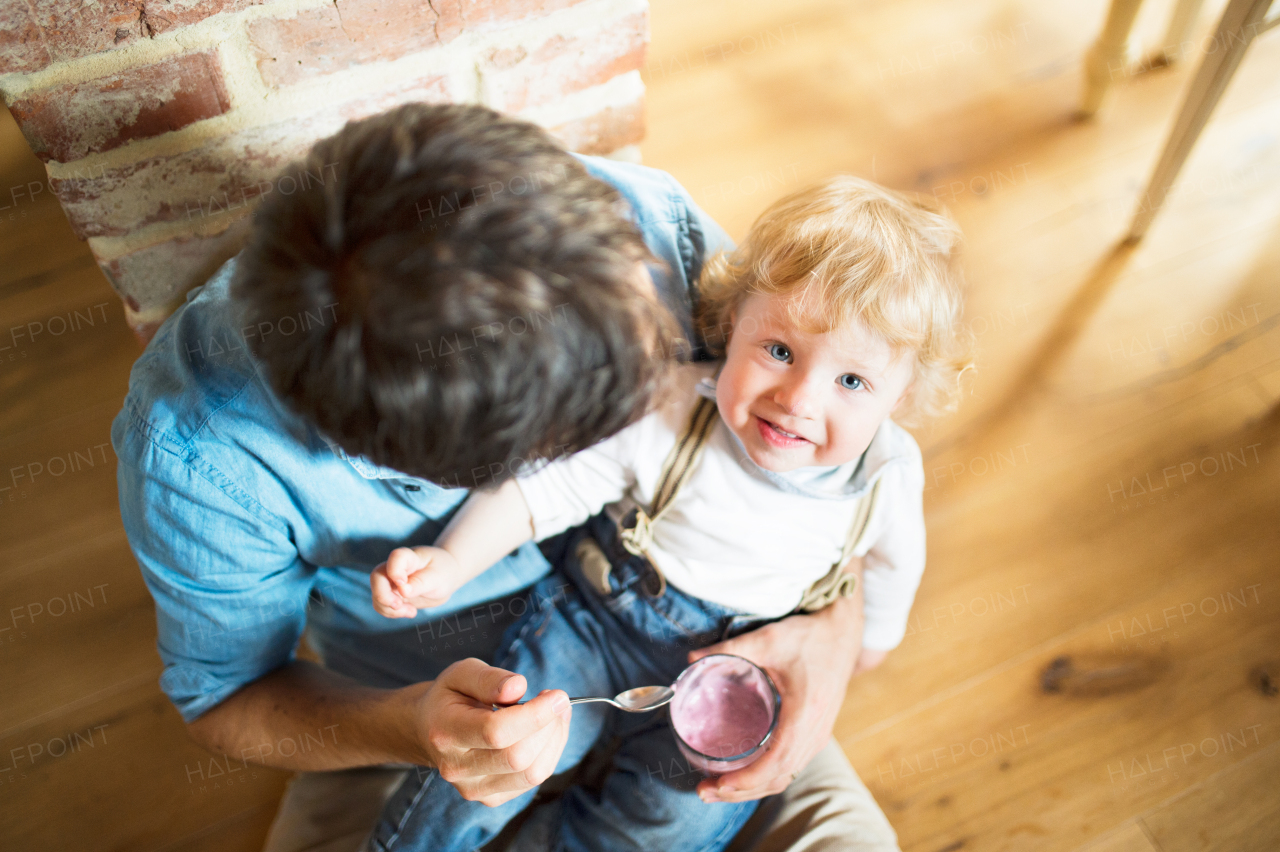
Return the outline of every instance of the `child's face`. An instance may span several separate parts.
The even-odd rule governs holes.
[[[882,421],[896,408],[912,382],[915,358],[909,353],[899,358],[884,340],[859,326],[814,335],[795,327],[787,317],[784,297],[752,294],[735,310],[732,334],[717,385],[717,405],[722,418],[742,442],[753,462],[770,471],[783,472],[802,467],[839,465],[857,458],[865,451]]]

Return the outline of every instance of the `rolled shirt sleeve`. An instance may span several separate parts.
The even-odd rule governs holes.
[[[139,429],[126,427],[123,415],[116,425],[120,503],[126,534],[157,608],[158,649],[164,666],[160,684],[188,723],[245,685],[291,660],[305,624],[307,604],[316,570],[298,557],[287,527],[213,467],[190,452],[182,453],[151,442]]]
[[[904,637],[910,612],[925,566],[926,551],[923,497],[924,476],[922,467],[918,463],[899,465],[886,472],[883,503],[879,509],[884,523],[864,558],[864,604],[865,620],[863,647],[873,650],[889,650],[898,646]]]

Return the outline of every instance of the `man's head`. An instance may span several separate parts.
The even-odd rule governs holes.
[[[286,171],[300,191],[268,196],[256,214],[252,238],[239,263],[234,293],[246,310],[245,324],[272,324],[284,317],[323,317],[298,335],[254,335],[249,341],[277,394],[347,452],[422,478],[468,487],[505,480],[520,463],[576,451],[610,435],[640,416],[665,369],[651,354],[673,336],[672,320],[642,280],[647,250],[617,190],[596,179],[541,129],[481,107],[411,105],[347,126]]]

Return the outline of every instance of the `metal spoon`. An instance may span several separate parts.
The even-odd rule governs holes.
[[[594,702],[604,702],[627,712],[640,713],[653,711],[670,702],[675,695],[675,690],[668,686],[645,686],[626,690],[613,698],[601,697],[586,697],[570,698],[570,704]]]
[[[627,712],[638,713],[648,712],[658,709],[671,701],[675,694],[675,689],[667,686],[645,686],[627,690],[612,698],[604,697],[570,697],[570,705],[594,702],[604,702]],[[494,710],[500,709],[504,706],[517,706],[515,705],[493,705]]]

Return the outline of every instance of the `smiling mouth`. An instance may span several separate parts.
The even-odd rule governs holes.
[[[783,448],[792,448],[810,444],[810,441],[797,434],[786,431],[770,421],[757,416],[756,421],[762,437],[767,443],[773,446]]]

